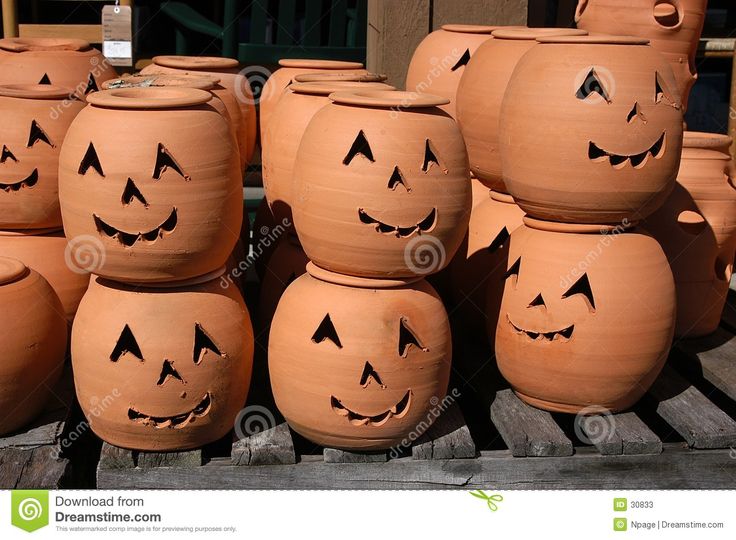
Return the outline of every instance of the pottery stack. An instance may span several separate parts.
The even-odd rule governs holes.
[[[634,404],[652,384],[665,363],[673,334],[675,318],[675,287],[668,261],[658,242],[635,224],[659,208],[674,187],[682,146],[682,108],[675,79],[666,59],[641,38],[606,36],[544,36],[519,60],[502,101],[499,126],[503,181],[518,205],[526,212],[523,225],[512,232],[504,291],[497,327],[491,328],[499,369],[521,399],[543,409],[569,413],[624,410]]]
[[[86,106],[72,122],[60,153],[59,190],[64,227],[70,242],[83,242],[96,257],[90,286],[81,303],[73,326],[71,348],[77,397],[93,431],[105,441],[120,447],[142,450],[170,451],[200,447],[227,434],[246,399],[252,366],[253,338],[249,315],[236,286],[221,286],[225,265],[238,239],[242,217],[242,182],[237,147],[231,126],[209,91],[183,86],[145,87],[116,88],[88,94]]]
[[[466,229],[471,198],[467,156],[460,131],[452,118],[438,108],[449,100],[435,96],[385,90],[356,90],[331,94],[329,103],[314,114],[304,133],[296,155],[292,207],[296,232],[308,258],[307,273],[293,280],[281,298],[272,322],[269,343],[269,371],[276,404],[293,429],[320,445],[346,449],[381,450],[400,444],[446,394],[450,372],[451,340],[448,319],[440,298],[423,277],[444,268],[459,246]]]

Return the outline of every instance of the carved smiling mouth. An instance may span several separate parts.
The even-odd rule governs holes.
[[[381,425],[393,417],[402,418],[410,408],[412,391],[408,389],[404,396],[392,407],[386,411],[377,415],[369,416],[358,413],[346,407],[335,397],[331,395],[331,406],[333,411],[340,416],[346,417],[349,422],[354,425]]]
[[[374,225],[377,232],[384,234],[395,235],[396,237],[403,238],[409,237],[416,233],[419,234],[431,231],[434,227],[436,223],[437,213],[436,208],[433,208],[426,217],[416,224],[407,227],[403,227],[386,223],[374,218],[361,208],[358,211],[360,221],[365,224]]]
[[[157,429],[171,428],[178,429],[185,426],[208,413],[211,405],[211,397],[208,391],[199,403],[190,411],[172,416],[153,416],[142,413],[131,407],[128,411],[128,418],[142,424],[151,426]]]
[[[647,149],[637,154],[625,155],[616,154],[603,149],[591,141],[589,145],[588,155],[590,160],[598,162],[608,161],[611,166],[618,169],[625,167],[628,162],[635,168],[640,168],[644,166],[648,160],[650,155],[655,159],[659,159],[664,154],[666,139],[664,131],[659,139]]]
[[[27,177],[19,182],[13,183],[12,184],[0,183],[0,188],[6,192],[16,192],[23,188],[31,188],[35,186],[38,180],[38,170],[34,169]]]
[[[574,324],[562,329],[544,332],[539,332],[530,330],[526,330],[514,324],[507,315],[507,321],[518,334],[523,334],[533,341],[549,341],[551,342],[555,340],[566,342],[572,337],[574,329]]]
[[[131,247],[138,241],[155,242],[158,238],[162,238],[165,234],[173,231],[177,223],[177,211],[175,207],[167,219],[160,225],[146,232],[140,232],[132,233],[120,230],[108,224],[95,214],[93,214],[94,221],[98,232],[116,240],[123,245],[127,247]]]

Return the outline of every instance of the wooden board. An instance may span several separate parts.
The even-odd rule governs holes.
[[[98,470],[109,468],[122,470],[132,468],[149,469],[163,467],[195,467],[203,465],[202,451],[198,449],[194,450],[177,452],[146,452],[119,448],[103,441]]]
[[[449,459],[472,458],[476,456],[476,446],[457,402],[453,402],[447,409],[443,411],[426,432],[412,446],[412,459]]]
[[[718,329],[714,334],[695,340],[682,340],[677,345],[678,350],[686,356],[687,360],[683,369],[703,377],[730,398],[736,401],[736,336],[723,329]]]
[[[292,436],[288,424],[284,422],[266,431],[252,435],[247,438],[235,441],[232,446],[231,461],[233,465],[263,465],[292,464],[296,463],[296,456]]]
[[[586,417],[580,420],[580,425],[584,433],[601,454],[608,455],[659,454],[662,450],[662,442],[634,412],[628,412],[619,414]]]
[[[381,463],[387,461],[387,452],[353,452],[331,448],[324,448],[323,453],[324,463]]]

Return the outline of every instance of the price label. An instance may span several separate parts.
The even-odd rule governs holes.
[[[116,6],[108,5],[103,7],[102,12],[103,42],[103,54],[109,61],[110,65],[121,66],[133,66],[132,43],[132,8],[129,6]]]

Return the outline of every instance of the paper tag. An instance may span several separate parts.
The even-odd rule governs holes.
[[[132,8],[129,6],[119,6],[105,5],[102,10],[103,42],[103,54],[109,61],[110,65],[121,66],[133,66],[132,49]]]

